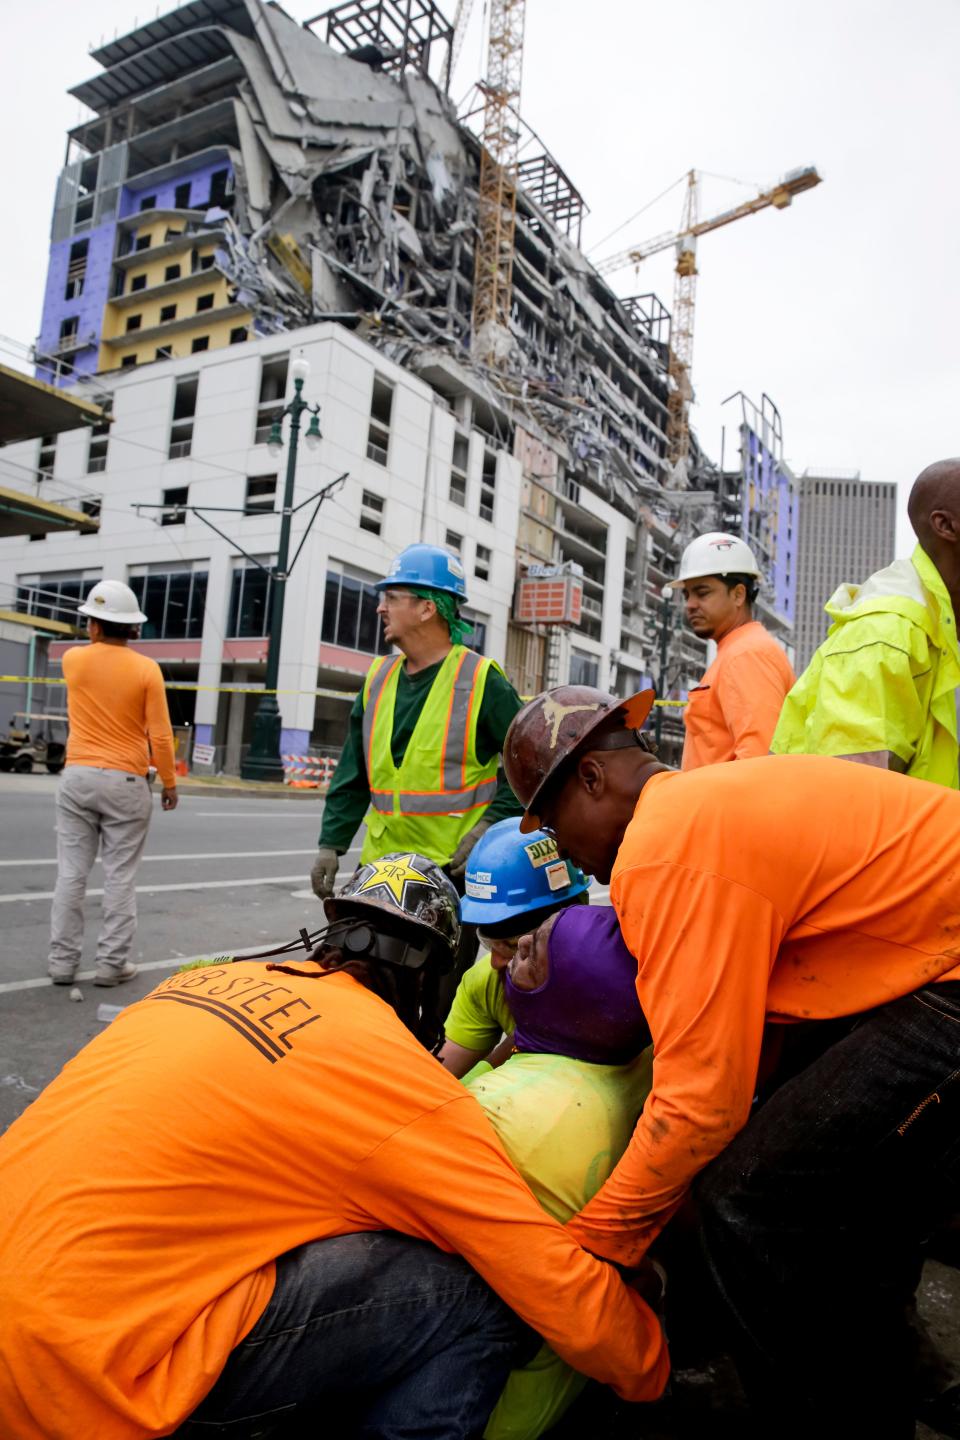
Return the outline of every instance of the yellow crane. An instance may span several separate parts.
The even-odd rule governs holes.
[[[692,397],[691,379],[697,268],[696,243],[698,237],[767,208],[783,209],[792,204],[793,197],[822,183],[815,167],[806,167],[789,172],[773,186],[747,201],[704,221],[698,220],[699,200],[697,171],[689,171],[680,228],[601,261],[596,267],[599,274],[608,275],[630,264],[637,265],[650,256],[676,246],[674,304],[672,322],[668,380],[667,460],[681,481],[685,480],[689,448],[689,407]]]
[[[481,157],[473,304],[473,345],[476,356],[494,366],[502,362],[508,351],[514,247],[519,139],[518,125],[526,0],[489,0],[488,50]],[[466,6],[459,8],[457,29],[462,33]]]

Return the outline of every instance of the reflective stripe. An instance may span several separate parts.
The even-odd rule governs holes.
[[[369,682],[364,704],[362,728],[363,748],[368,777],[372,775],[372,740],[377,708],[388,678],[395,668],[402,661],[402,657],[398,655],[391,664],[386,659],[382,660]]]
[[[393,791],[375,791],[371,790],[370,795],[371,807],[381,813],[388,814],[393,814]]]
[[[399,811],[403,814],[418,814],[441,815],[456,814],[491,802],[496,792],[498,782],[495,778],[470,789],[439,793],[398,792]],[[391,797],[384,797],[388,802],[383,808],[389,809]],[[380,805],[373,799],[374,808],[381,809]]]
[[[467,650],[463,657],[452,690],[451,704],[443,754],[442,787],[445,792],[452,792],[462,788],[466,777],[467,747],[475,685],[483,662],[482,658],[475,652]]]

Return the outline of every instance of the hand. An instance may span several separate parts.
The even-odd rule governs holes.
[[[462,877],[465,872],[469,856],[474,846],[477,842],[490,827],[491,822],[484,820],[479,820],[474,826],[462,839],[446,867],[451,878],[456,879]]]
[[[333,895],[339,860],[336,850],[331,847],[320,846],[317,857],[311,870],[310,875],[311,884],[316,897],[322,900]]]
[[[169,811],[173,810],[177,807],[179,798],[176,787],[165,787],[162,789],[161,802],[161,807],[163,811]]]

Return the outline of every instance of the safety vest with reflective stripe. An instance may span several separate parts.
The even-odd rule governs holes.
[[[392,744],[396,695],[403,656],[377,658],[369,670],[364,686],[363,743],[371,800],[361,864],[401,849],[422,854],[443,865],[449,861],[460,841],[482,816],[497,790],[498,754],[482,765],[476,755],[476,732],[487,676],[496,663],[456,644],[443,661],[415,725],[399,768],[393,761]]]

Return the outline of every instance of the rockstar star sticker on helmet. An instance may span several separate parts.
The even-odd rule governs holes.
[[[353,893],[358,897],[365,893],[381,889],[389,891],[400,906],[404,904],[406,885],[412,882],[425,885],[431,884],[430,878],[412,864],[413,854],[392,857],[381,861],[372,862],[367,868],[370,872]]]

